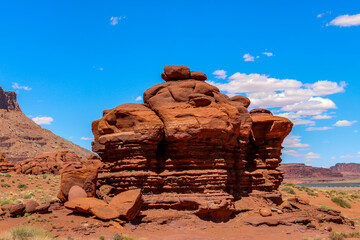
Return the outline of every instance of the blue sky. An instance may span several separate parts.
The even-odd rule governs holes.
[[[126,102],[143,102],[137,99],[148,88],[163,81],[160,77],[164,65],[181,64],[206,73],[209,81],[216,85],[225,93],[247,95],[252,101],[251,107],[268,107],[276,114],[289,117],[296,124],[285,144],[283,162],[301,162],[317,166],[330,166],[337,162],[360,162],[359,132],[360,80],[360,1],[349,1],[133,1],[13,1],[0,2],[0,86],[7,90],[17,91],[20,105],[24,113],[55,133],[84,147],[91,149],[91,122],[101,117],[102,110],[109,109]]]

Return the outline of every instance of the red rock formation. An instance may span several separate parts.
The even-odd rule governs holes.
[[[0,86],[0,152],[6,155],[8,160],[13,163],[34,157],[38,154],[42,152],[55,151],[61,149],[68,149],[73,151],[78,155],[84,158],[90,154],[91,152],[77,145],[54,134],[50,131],[41,127],[23,114],[16,100],[16,92],[4,91]]]
[[[72,164],[68,164],[62,169],[61,174],[61,182],[60,189],[57,196],[61,201],[66,202],[69,196],[69,193],[73,186],[78,186],[83,189],[86,193],[88,197],[94,197],[96,193],[96,186],[98,174],[98,169],[90,167],[90,168],[85,167],[79,168]]]
[[[309,178],[307,179],[314,178],[320,178],[324,179],[335,178],[343,177],[344,176],[340,173],[331,169],[318,167],[314,167],[300,163],[291,163],[287,164],[281,164],[281,166],[277,169],[279,170],[285,173],[284,174],[285,179],[300,179]]]
[[[36,157],[27,159],[16,164],[16,170],[17,174],[31,174],[35,175],[44,174],[59,174],[65,165],[70,164],[80,167],[83,165],[88,165],[97,166],[99,161],[100,160],[90,160],[84,159],[79,156],[73,152],[67,149],[59,150],[57,151],[40,153]]]
[[[333,171],[339,172],[345,176],[356,176],[360,175],[360,164],[358,163],[338,163],[331,167],[329,168]]]
[[[8,161],[4,155],[0,153],[0,173],[6,173],[11,172],[15,170],[14,165],[14,164],[8,162]]]
[[[199,72],[192,72],[185,66],[170,65],[165,67],[161,77],[167,82],[158,84],[146,90],[143,97],[145,104],[123,104],[111,110],[104,111],[103,118],[93,122],[92,129],[94,134],[93,151],[98,153],[104,163],[103,173],[99,177],[100,185],[106,184],[115,187],[117,193],[137,187],[143,189],[144,205],[147,208],[197,209],[198,217],[212,217],[230,216],[233,210],[233,199],[255,190],[271,192],[277,189],[282,179],[282,174],[275,169],[281,161],[281,143],[291,130],[293,124],[286,118],[272,116],[269,110],[254,110],[249,113],[247,107],[251,104],[248,98],[241,96],[230,97],[220,93],[219,89],[205,82],[207,76]]]

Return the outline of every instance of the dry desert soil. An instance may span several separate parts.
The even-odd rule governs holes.
[[[263,225],[256,227],[244,224],[245,219],[259,215],[257,208],[250,211],[239,213],[227,222],[219,223],[201,220],[195,215],[185,211],[163,210],[150,210],[144,211],[133,222],[111,221],[102,221],[92,216],[75,213],[63,207],[54,210],[50,213],[13,217],[0,217],[0,239],[11,239],[11,229],[18,226],[33,226],[45,229],[58,239],[110,239],[147,239],[151,240],[172,239],[210,240],[261,239],[283,239],[336,239],[329,238],[330,234],[325,228],[331,227],[333,231],[348,233],[355,233],[360,230],[360,188],[343,188],[339,189],[329,188],[312,188],[300,187],[294,184],[287,184],[280,187],[283,193],[283,200],[297,195],[308,198],[311,204],[317,207],[334,209],[342,212],[342,215],[351,219],[355,222],[355,226],[343,225],[328,223],[316,224],[315,229],[299,224],[293,224],[288,226],[280,225],[273,227]],[[0,205],[26,201],[30,199],[37,200],[40,204],[49,201],[57,201],[56,197],[59,186],[60,176],[54,175],[28,175],[0,174]],[[350,204],[350,208],[339,206],[330,199],[340,197]]]

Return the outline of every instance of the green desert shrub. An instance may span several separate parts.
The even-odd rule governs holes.
[[[19,183],[17,187],[18,188],[21,190],[28,188],[28,185],[23,183]]]
[[[341,197],[332,197],[331,200],[338,205],[344,208],[351,208],[351,204],[347,201]]]
[[[43,229],[34,227],[32,226],[20,226],[12,229],[11,228],[10,234],[12,239],[15,240],[35,240],[40,239],[44,240],[53,239],[53,237],[50,232],[47,231]]]
[[[285,187],[281,189],[283,190],[282,191],[286,192],[290,194],[295,194],[295,192],[293,188],[289,187]]]

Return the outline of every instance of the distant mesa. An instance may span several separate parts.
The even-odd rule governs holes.
[[[91,152],[69,141],[54,134],[50,131],[39,126],[24,114],[22,112],[19,105],[16,100],[16,92],[4,91],[0,86],[0,153],[4,154],[9,162],[15,163],[33,157],[42,152],[49,152],[64,149],[68,149],[74,152],[82,158],[86,158]]]
[[[336,179],[342,178],[343,174],[330,168],[314,167],[300,163],[289,163],[287,164],[281,164],[279,168],[277,169],[283,172],[284,172],[284,176],[285,180],[294,180],[311,181],[311,179],[317,181],[330,181]]]
[[[334,166],[333,166],[329,168],[333,171],[341,172],[340,173],[347,177],[360,177],[360,164],[358,163],[338,163]]]
[[[218,88],[205,82],[207,78],[205,74],[197,71],[191,71],[188,67],[179,65],[165,66],[161,78],[167,82],[158,84],[146,90],[143,95],[144,104],[126,103],[112,109],[103,111],[103,118],[92,122],[92,129],[95,139],[92,145],[93,151],[99,154],[104,164],[98,179],[99,185],[110,185],[116,194],[135,188],[143,189],[144,208],[167,208],[196,210],[196,214],[202,218],[226,218],[234,212],[233,201],[244,195],[268,196],[274,201],[281,201],[281,195],[277,190],[283,179],[282,173],[276,169],[281,161],[281,145],[284,139],[290,132],[293,125],[291,121],[283,117],[273,116],[269,110],[263,109],[248,111],[250,100],[243,96],[230,97],[221,93]]]

